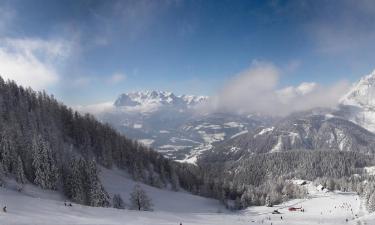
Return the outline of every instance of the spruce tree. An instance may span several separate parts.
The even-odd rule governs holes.
[[[12,142],[11,144],[11,140],[9,136],[5,134],[3,134],[1,139],[0,156],[0,161],[2,165],[3,169],[5,173],[9,173],[11,169],[11,165],[12,161],[11,157],[11,153],[14,152],[14,146]]]
[[[72,161],[66,165],[64,169],[63,180],[63,185],[65,194],[67,197],[75,202],[82,204],[87,204],[85,189],[83,181],[83,169],[85,168],[85,164],[83,160],[79,159],[69,159]]]
[[[368,203],[368,211],[373,212],[375,211],[375,193],[372,193],[369,198]]]
[[[15,169],[15,173],[16,181],[20,183],[21,183],[21,184],[26,182],[26,178],[24,174],[23,164],[21,159],[19,155],[17,158],[17,163]]]
[[[33,162],[32,164],[35,171],[35,176],[34,183],[38,185],[44,189],[56,189],[56,185],[58,180],[58,170],[55,164],[55,161],[52,155],[52,151],[47,141],[44,141],[41,135],[40,135],[34,139],[32,148],[33,152]]]
[[[110,205],[108,193],[105,191],[99,179],[96,164],[94,161],[90,161],[87,166],[86,170],[87,170],[86,177],[88,182],[87,184],[87,188],[88,204],[92,206],[99,207],[107,207]]]

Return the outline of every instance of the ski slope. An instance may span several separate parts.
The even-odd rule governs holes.
[[[185,225],[220,225],[277,224],[299,225],[330,224],[375,224],[375,215],[367,213],[357,195],[353,193],[331,192],[326,193],[318,191],[312,184],[308,185],[310,195],[307,199],[296,199],[274,207],[253,207],[237,212],[231,212],[226,210],[215,200],[204,198],[186,193],[163,190],[143,185],[143,187],[152,198],[154,205],[154,212],[142,212],[109,208],[95,208],[75,204],[71,207],[64,206],[64,198],[56,192],[42,190],[28,184],[20,194],[10,183],[5,187],[0,188],[0,206],[7,205],[7,213],[0,212],[0,224],[8,225],[34,225],[55,224],[59,225],[82,224],[108,224],[113,225],[117,224],[142,225],[177,225],[181,223]],[[125,195],[132,189],[134,182],[118,171],[107,171],[101,172],[105,185],[109,192],[120,193],[127,203],[128,199]],[[288,206],[303,207],[306,212],[288,212]],[[277,208],[281,214],[270,214]]]

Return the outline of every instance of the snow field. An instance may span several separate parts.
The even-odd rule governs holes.
[[[141,184],[142,187],[152,199],[154,206],[154,212],[143,212],[128,210],[122,210],[110,208],[95,208],[75,204],[71,207],[64,206],[64,198],[56,192],[41,190],[28,184],[21,193],[16,191],[12,185],[8,185],[4,188],[0,188],[0,206],[7,205],[8,213],[0,212],[0,224],[9,225],[41,225],[50,224],[65,225],[78,224],[86,225],[90,224],[127,225],[179,225],[180,221],[184,225],[246,225],[251,224],[258,225],[262,224],[275,225],[281,224],[296,225],[305,225],[324,224],[328,225],[339,224],[375,224],[375,215],[366,213],[358,195],[351,193],[319,191],[309,182],[306,186],[309,192],[309,197],[305,199],[297,199],[272,207],[259,206],[253,207],[237,212],[226,211],[218,201],[197,196],[184,192],[177,192],[162,190]],[[133,188],[135,182],[128,178],[122,171],[102,169],[101,178],[106,189],[111,194],[120,194],[125,202],[128,203],[129,194]],[[305,212],[296,211],[291,212],[287,209],[291,206],[304,208]],[[282,214],[270,214],[275,208]]]

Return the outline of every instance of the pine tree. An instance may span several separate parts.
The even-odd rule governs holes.
[[[143,190],[139,184],[136,184],[134,188],[132,193],[130,195],[130,200],[131,208],[134,209],[141,211],[151,211],[152,209],[152,205],[151,200],[147,195],[145,191]]]
[[[171,182],[172,190],[177,191],[178,191],[180,186],[179,181],[179,179],[175,171],[173,170],[172,169],[171,176]]]
[[[48,143],[39,135],[38,137],[34,139],[32,149],[33,147],[33,162],[32,164],[34,168],[35,172],[35,176],[34,183],[38,185],[44,189],[56,189],[56,184],[58,180],[58,171],[56,165],[55,167],[55,162],[52,155],[52,151]]]
[[[375,210],[375,193],[372,193],[369,198],[368,203],[368,209],[370,212],[374,212]]]
[[[8,135],[4,134],[3,133],[1,140],[0,157],[0,161],[4,170],[5,173],[9,173],[11,169],[11,165],[12,161],[11,157],[11,153],[14,152],[14,148],[10,138]]]
[[[105,191],[98,177],[98,173],[96,165],[97,164],[93,161],[92,161],[88,163],[86,177],[88,181],[87,186],[87,191],[86,191],[88,198],[88,204],[92,206],[99,207],[107,207],[110,205],[108,193]]]
[[[65,194],[67,197],[75,202],[82,204],[87,204],[87,203],[83,180],[83,169],[85,168],[85,164],[83,160],[79,159],[78,160],[74,159],[69,159],[72,161],[65,166],[63,176],[63,185]]]
[[[15,170],[15,174],[16,180],[17,182],[21,183],[21,184],[26,182],[26,178],[24,174],[23,164],[21,159],[19,155],[17,158],[17,162]]]
[[[273,206],[271,200],[270,196],[268,195],[267,194],[265,201],[266,206],[268,207],[272,207]]]

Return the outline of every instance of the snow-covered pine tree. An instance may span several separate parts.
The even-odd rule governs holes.
[[[16,181],[20,183],[25,183],[27,179],[26,178],[24,174],[23,163],[19,155],[17,158],[17,163],[15,169],[15,173]]]
[[[143,211],[151,211],[152,209],[152,204],[151,200],[147,195],[145,191],[143,190],[139,184],[136,184],[134,187],[133,191],[130,195],[130,203],[131,208],[136,210]]]
[[[11,157],[11,153],[14,152],[14,146],[11,142],[11,141],[10,137],[6,134],[3,134],[1,138],[1,140],[0,145],[1,143],[0,152],[0,161],[2,165],[3,169],[3,170],[6,174],[10,172],[12,160]]]
[[[85,162],[81,159],[70,159],[70,163],[69,163],[64,167],[63,174],[63,184],[64,192],[67,197],[75,202],[83,204],[86,204],[86,198],[85,189],[83,181],[83,171],[82,171],[85,167]]]
[[[180,186],[179,181],[179,179],[175,171],[173,170],[172,169],[171,176],[171,184],[172,190],[177,191],[178,191]]]
[[[109,199],[110,199],[108,194],[104,189],[104,188],[101,183],[98,176],[98,172],[95,161],[91,161],[87,163],[86,170],[87,170],[86,174],[88,181],[88,185],[87,183],[88,188],[86,194],[87,192],[88,200],[88,204],[92,206],[99,207],[108,207],[110,204]]]
[[[368,202],[368,206],[367,207],[368,211],[373,212],[375,211],[375,193],[372,193],[369,198]]]
[[[369,200],[373,192],[374,191],[372,186],[371,183],[370,184],[366,184],[363,190],[362,195],[363,199],[364,199],[367,206],[369,205]]]
[[[32,163],[35,173],[34,183],[44,189],[56,189],[56,185],[58,180],[58,170],[54,159],[52,155],[52,151],[47,141],[43,140],[42,136],[38,134],[38,136],[34,138],[32,147],[33,157],[33,163]]]

